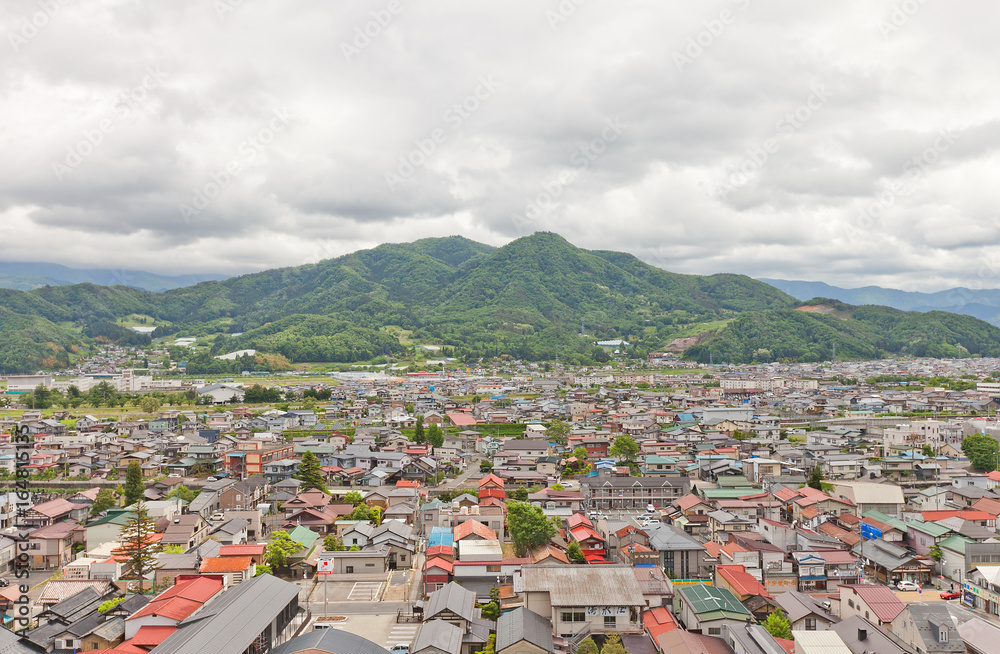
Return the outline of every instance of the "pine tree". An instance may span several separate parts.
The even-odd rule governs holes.
[[[299,468],[299,472],[294,477],[303,482],[299,492],[304,492],[308,490],[315,489],[322,491],[324,493],[329,494],[321,469],[320,461],[311,451],[306,450],[302,457]]]
[[[138,461],[133,461],[128,464],[126,475],[126,480],[124,488],[125,500],[125,505],[128,506],[144,500],[144,487],[142,470]]]
[[[576,654],[599,654],[599,650],[595,642],[592,638],[588,637],[582,641],[576,649]]]
[[[610,632],[606,638],[605,643],[601,649],[601,654],[627,654],[627,651],[622,643],[620,635],[614,632]]]
[[[423,420],[423,416],[416,416],[416,422],[413,441],[416,443],[421,444],[425,442],[425,438]]]
[[[807,483],[808,486],[817,490],[822,490],[822,479],[823,479],[821,466],[817,465],[813,470],[811,475]]]
[[[139,587],[141,593],[143,580],[150,574],[161,567],[157,560],[157,556],[162,550],[162,544],[158,541],[152,543],[151,538],[155,530],[154,520],[150,517],[144,501],[140,500],[136,505],[133,513],[122,527],[119,538],[124,552],[128,559],[129,578],[139,580]]]
[[[763,624],[766,630],[775,638],[792,639],[791,627],[791,623],[781,610],[779,609],[768,615]]]

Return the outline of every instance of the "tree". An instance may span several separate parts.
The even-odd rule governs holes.
[[[301,545],[291,539],[287,531],[279,530],[272,533],[264,553],[264,562],[273,569],[286,567],[288,557],[302,549]]]
[[[487,642],[483,650],[479,650],[474,653],[476,654],[495,654],[496,633],[491,633],[488,638]]]
[[[376,526],[381,525],[381,517],[382,511],[381,507],[377,506],[371,506],[370,509],[372,523]]]
[[[155,397],[147,395],[141,399],[139,405],[142,411],[147,414],[152,414],[159,410],[161,406],[160,402]]]
[[[444,434],[440,427],[436,424],[433,424],[428,428],[427,439],[436,449],[442,447],[444,443]]]
[[[929,457],[934,457],[935,453],[932,447],[925,443],[922,447],[922,455]]]
[[[623,459],[631,464],[639,451],[639,447],[635,440],[630,436],[626,434],[622,434],[615,439],[609,451],[610,455],[619,459]]]
[[[260,576],[264,574],[274,574],[272,569],[268,564],[262,563],[256,566],[255,576]]]
[[[92,505],[90,513],[93,516],[97,515],[117,505],[117,502],[114,494],[111,489],[105,488],[101,488],[98,492]]]
[[[622,643],[620,635],[614,632],[610,632],[607,636],[604,644],[601,650],[601,654],[627,654],[627,651]]]
[[[342,539],[334,534],[329,534],[324,537],[323,543],[325,551],[345,551],[346,549]]]
[[[142,581],[161,566],[157,562],[157,556],[162,550],[162,544],[158,541],[153,541],[152,537],[155,531],[155,522],[149,515],[145,502],[140,498],[133,512],[122,527],[119,538],[124,553],[128,558],[128,567],[130,578],[139,580],[141,593],[142,587]]]
[[[414,442],[420,444],[425,442],[425,437],[423,421],[423,416],[417,416],[416,421],[414,433]]]
[[[595,642],[592,638],[588,637],[582,641],[575,651],[575,654],[599,654],[599,650]]]
[[[357,506],[364,502],[363,496],[360,492],[356,491],[350,491],[345,494],[344,500],[348,503],[352,504],[353,506]]]
[[[997,470],[998,441],[984,434],[973,434],[966,437],[962,442],[961,448],[973,467],[981,471],[988,472]]]
[[[928,554],[935,562],[940,563],[943,557],[943,553],[938,544],[934,544],[929,550]]]
[[[372,512],[372,508],[364,504],[360,504],[355,507],[351,513],[346,516],[346,520],[351,520],[372,521],[373,517]]]
[[[574,540],[569,543],[566,551],[567,557],[572,561],[576,563],[584,563],[586,560],[583,554],[578,541]]]
[[[124,488],[125,502],[126,507],[144,500],[144,490],[143,475],[140,464],[136,461],[131,461],[128,466],[126,473],[126,480]]]
[[[526,502],[528,499],[528,489],[519,486],[507,492],[506,495],[508,498],[522,502]]]
[[[530,505],[524,502],[510,501],[507,505],[508,511],[507,524],[512,543],[518,556],[525,556],[527,552],[548,542],[556,533],[556,528],[546,517],[540,507]]]
[[[195,499],[201,492],[189,489],[182,485],[178,485],[176,488],[168,493],[167,498],[175,497],[179,496],[182,501],[189,503]]]
[[[315,489],[319,490],[324,493],[329,494],[322,472],[319,459],[310,451],[306,450],[303,455],[299,467],[299,472],[293,477],[303,482],[299,492],[304,492],[308,490]]]
[[[792,639],[791,624],[781,609],[777,609],[768,615],[763,624],[767,632],[776,638],[788,639]]]
[[[482,610],[481,614],[483,618],[495,622],[499,617],[501,612],[500,608],[499,587],[493,586],[490,591],[490,601],[484,604],[478,605]]]
[[[807,482],[807,486],[818,490],[822,490],[822,483],[823,477],[822,470],[820,465],[816,465],[813,470]]]
[[[570,425],[564,421],[558,420],[553,420],[547,424],[547,434],[548,440],[555,442],[561,445],[566,445],[568,441],[568,437],[570,433]]]

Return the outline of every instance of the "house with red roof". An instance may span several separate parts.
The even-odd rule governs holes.
[[[224,588],[224,578],[220,575],[207,575],[195,576],[181,575],[177,577],[175,585],[154,598],[147,605],[125,620],[125,640],[131,640],[143,626],[164,626],[175,627],[182,621],[190,616]]]
[[[440,556],[436,556],[432,557],[428,554],[428,559],[424,565],[423,572],[424,593],[429,594],[442,588],[450,582],[453,570],[453,561]]]
[[[773,598],[761,582],[748,573],[744,565],[718,565],[715,567],[714,582],[715,586],[725,588],[734,594],[742,603],[753,597],[758,596]]]
[[[252,556],[223,556],[218,557],[205,557],[198,571],[203,574],[222,575],[227,588],[253,577],[256,572],[256,565]]]
[[[479,482],[478,489],[479,487],[478,496],[480,500],[488,497],[505,498],[504,480],[491,472]]]
[[[890,625],[905,608],[904,604],[888,586],[868,584],[860,585],[843,585],[839,587],[841,619],[845,620],[856,614],[878,626]]]
[[[457,542],[468,539],[471,540],[497,540],[497,533],[482,523],[474,519],[469,519],[455,526],[453,530],[454,541]]]

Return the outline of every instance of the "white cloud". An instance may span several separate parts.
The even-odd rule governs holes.
[[[989,86],[999,52],[984,0],[955,6],[930,1],[893,23],[895,3],[855,0],[825,5],[747,0],[684,4],[645,0],[583,3],[551,27],[559,0],[512,0],[502,3],[401,0],[387,21],[388,0],[355,0],[339,3],[228,1],[223,4],[203,1],[62,0],[29,39],[22,34],[40,5],[28,0],[0,0],[1,29],[10,47],[0,54],[0,139],[8,156],[0,158],[0,259],[52,261],[77,266],[117,266],[178,274],[191,271],[236,273],[307,262],[384,242],[458,233],[497,245],[536,229],[555,230],[581,247],[624,250],[677,272],[731,272],[856,286],[873,283],[917,290],[959,285],[1000,286],[982,273],[997,232],[998,93]],[[585,167],[574,164],[574,154],[597,139],[607,119],[620,120],[624,131]],[[717,190],[770,137],[779,145],[737,188],[721,197]],[[437,131],[443,136],[415,169],[390,190],[385,177]],[[906,162],[932,145],[940,129],[954,135],[954,142],[910,181]],[[830,98],[789,133],[778,127],[821,85]],[[859,215],[897,182],[913,182],[873,219],[859,225]],[[525,210],[567,172],[573,175],[543,212]],[[679,71],[674,58],[693,38],[701,53]],[[495,91],[462,108],[486,77],[497,80]],[[180,212],[200,192],[213,196],[194,216]],[[359,28],[370,37],[349,62],[342,43],[355,44]],[[275,112],[287,112],[287,124],[269,134]],[[731,11],[723,30],[713,21]]]

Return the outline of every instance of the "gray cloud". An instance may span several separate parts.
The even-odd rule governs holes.
[[[496,245],[535,230],[555,230],[582,247],[623,250],[677,272],[730,272],[858,286],[873,283],[923,291],[955,285],[1000,286],[984,270],[997,235],[997,150],[1000,143],[1000,96],[988,87],[1000,49],[988,24],[985,0],[953,6],[929,2],[900,22],[891,2],[852,0],[834,5],[720,0],[698,5],[637,0],[615,4],[588,2],[561,14],[558,0],[515,0],[495,4],[440,0],[420,3],[358,0],[332,4],[247,2],[67,0],[34,31],[25,25],[40,8],[28,0],[0,0],[0,29],[9,47],[0,53],[0,140],[7,155],[0,163],[0,259],[54,261],[75,266],[117,266],[161,272],[243,272],[312,261],[384,242],[458,233]],[[830,96],[790,130],[788,119],[818,89]],[[601,138],[609,119],[623,128],[592,157],[580,154]],[[943,133],[954,140],[914,168],[913,164]],[[289,117],[276,130],[274,115]],[[770,138],[770,153],[756,161]]]

